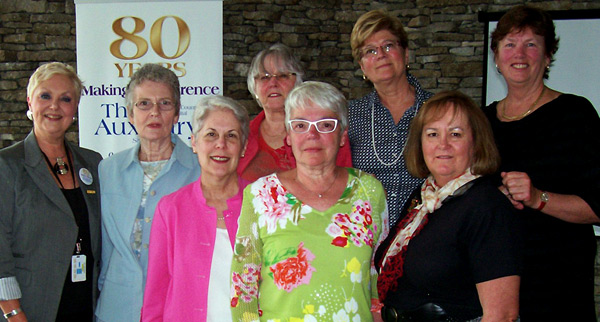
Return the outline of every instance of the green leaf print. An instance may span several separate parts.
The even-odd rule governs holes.
[[[288,258],[298,256],[298,247],[290,247],[285,249],[274,252],[270,250],[265,252],[264,261],[264,267],[269,267]],[[269,271],[268,275],[273,279],[273,273]]]

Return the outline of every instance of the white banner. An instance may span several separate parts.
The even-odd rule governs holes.
[[[76,0],[77,60],[77,71],[84,83],[84,89],[79,106],[79,131],[80,145],[98,152],[105,157],[134,145],[138,139],[135,128],[128,122],[124,96],[125,88],[131,75],[145,63],[158,63],[174,71],[181,83],[181,109],[179,121],[173,128],[173,133],[179,135],[184,142],[190,144],[192,111],[201,95],[223,94],[223,83],[222,34],[222,1],[136,1],[118,2],[113,0],[103,1]]]

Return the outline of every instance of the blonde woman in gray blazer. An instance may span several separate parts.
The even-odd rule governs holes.
[[[7,321],[63,321],[67,320],[92,321],[95,301],[98,294],[97,287],[100,253],[100,204],[97,168],[101,156],[97,153],[66,142],[65,133],[75,118],[82,87],[81,82],[72,67],[59,63],[49,63],[39,67],[30,78],[27,92],[28,110],[27,114],[34,124],[32,132],[21,142],[0,151],[0,306]]]

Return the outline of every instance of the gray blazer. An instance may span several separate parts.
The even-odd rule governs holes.
[[[69,205],[49,170],[32,131],[25,140],[5,149],[0,150],[0,279],[15,277],[22,294],[20,301],[21,307],[30,321],[54,321],[57,313],[65,280],[69,267],[78,232],[78,228]],[[75,176],[83,193],[88,210],[94,263],[86,263],[93,266],[94,280],[94,306],[97,296],[97,279],[100,268],[99,261],[101,257],[100,228],[100,193],[97,168],[102,157],[97,153],[68,143],[73,158],[75,167]],[[92,181],[89,185],[82,181],[80,173],[81,168],[86,168],[92,175]]]

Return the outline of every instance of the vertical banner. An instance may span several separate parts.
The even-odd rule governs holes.
[[[128,120],[125,102],[125,88],[132,74],[146,63],[157,63],[172,70],[179,78],[181,89],[181,110],[179,120],[171,130],[189,145],[191,132],[191,119],[194,107],[200,97],[206,95],[222,95],[223,80],[222,39],[222,1],[158,1],[76,0],[77,71],[84,83],[84,89],[79,106],[79,131],[80,145],[98,152],[106,157],[134,145],[138,140],[136,130]]]

